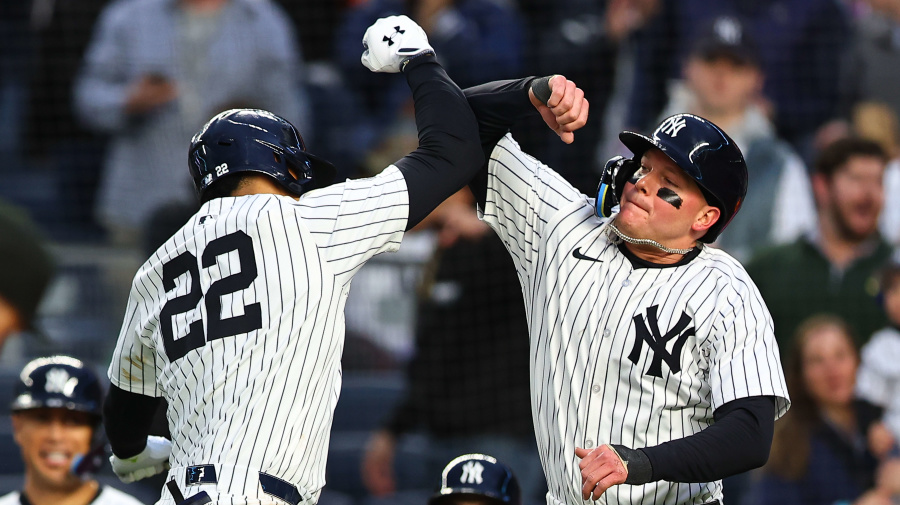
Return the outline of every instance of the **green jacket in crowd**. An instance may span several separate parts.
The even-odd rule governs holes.
[[[817,246],[807,237],[801,237],[795,242],[762,250],[751,259],[746,268],[757,286],[773,318],[776,338],[783,358],[793,334],[802,321],[813,315],[821,313],[833,314],[844,318],[854,330],[857,343],[861,346],[877,330],[887,324],[887,319],[877,300],[879,271],[891,255],[892,247],[880,238],[868,245],[869,252],[853,261],[843,271],[833,267]]]

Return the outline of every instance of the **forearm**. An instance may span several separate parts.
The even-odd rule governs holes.
[[[412,228],[448,197],[463,187],[475,175],[483,160],[478,141],[475,120],[462,92],[448,76],[432,55],[422,55],[411,60],[404,71],[415,101],[416,122],[419,134],[419,148],[395,163],[403,174],[407,184],[410,210],[407,230]]]
[[[479,136],[484,158],[484,165],[469,182],[469,186],[476,198],[479,205],[484,208],[486,198],[487,168],[491,153],[499,140],[519,121],[537,112],[528,97],[529,86],[534,77],[527,77],[523,79],[496,81],[468,88],[464,92],[478,124]]]
[[[162,399],[128,392],[115,386],[111,386],[104,403],[103,412],[103,424],[113,453],[120,458],[128,458],[141,452],[145,447],[155,413]]]
[[[661,480],[672,482],[711,482],[761,466],[766,463],[773,438],[775,405],[772,397],[749,397],[730,402],[715,411],[716,423],[693,435],[654,446],[639,449],[646,457],[651,467],[646,480],[635,482],[630,479],[625,483],[640,484]],[[621,446],[615,446],[628,461],[629,449],[620,450]]]

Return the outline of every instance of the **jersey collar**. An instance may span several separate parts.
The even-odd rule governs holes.
[[[619,250],[630,262],[634,269],[649,268],[659,268],[657,269],[675,267],[687,264],[699,255],[701,251],[701,247],[696,247],[686,254],[677,262],[669,264],[661,264],[648,261],[638,257],[625,246],[627,245],[624,242],[617,244]]]

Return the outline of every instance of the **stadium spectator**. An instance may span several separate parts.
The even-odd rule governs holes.
[[[257,107],[271,110],[305,129],[309,118],[304,109],[305,98],[299,84],[301,60],[290,22],[281,9],[269,0],[116,0],[102,12],[75,87],[75,105],[80,119],[93,128],[112,134],[98,196],[98,218],[111,234],[112,242],[136,246],[153,213],[169,204],[196,204],[196,196],[186,170],[185,142],[212,114],[235,107]]]
[[[729,225],[729,232],[720,237],[717,244],[742,261],[747,260],[762,247],[791,241],[815,226],[815,209],[809,177],[803,162],[790,145],[779,138],[761,105],[764,76],[755,42],[739,19],[726,17],[716,19],[702,34],[693,47],[684,66],[683,84],[675,87],[661,119],[680,112],[689,112],[708,119],[725,130],[740,147],[747,162],[751,182],[742,210]]]
[[[782,351],[801,321],[812,315],[822,312],[841,316],[848,322],[857,338],[864,339],[886,324],[886,319],[875,300],[878,290],[877,273],[891,254],[891,247],[879,236],[878,223],[884,201],[882,178],[887,160],[881,147],[874,142],[853,138],[846,138],[835,142],[823,151],[816,162],[812,182],[818,220],[816,228],[793,242],[764,250],[755,255],[746,268],[757,285],[773,317],[776,338]]]
[[[879,424],[881,409],[863,400],[854,399],[854,386],[859,357],[849,327],[837,316],[820,315],[812,317],[799,326],[792,341],[786,368],[787,379],[792,401],[791,410],[777,423],[769,461],[746,497],[744,504],[764,505],[785,504],[802,505],[852,503],[856,505],[891,505],[891,495],[896,495],[900,486],[900,464],[895,460],[884,460],[879,471],[879,460],[866,443],[868,431]]]
[[[877,452],[882,454],[894,450],[896,455],[900,456],[895,440],[900,440],[900,250],[895,250],[891,259],[880,273],[880,301],[890,323],[874,333],[862,349],[860,366],[857,377],[857,395],[885,409],[885,425],[889,430],[889,437],[880,437],[887,442],[879,443]]]
[[[835,114],[839,91],[840,55],[850,40],[849,16],[841,0],[726,0],[715,2],[704,0],[662,0],[660,14],[643,33],[638,48],[633,92],[630,101],[627,126],[645,130],[656,119],[668,96],[670,83],[678,78],[687,54],[700,34],[700,30],[714,19],[727,16],[740,19],[754,39],[758,41],[761,66],[766,76],[764,95],[770,98],[773,121],[780,136],[795,146],[803,155],[817,129]]]

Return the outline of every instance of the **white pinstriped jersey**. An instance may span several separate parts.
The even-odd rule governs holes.
[[[408,218],[408,193],[402,173],[392,165],[376,177],[349,181],[305,194],[298,201],[288,196],[258,195],[216,199],[208,202],[140,268],[134,280],[121,333],[108,373],[112,384],[126,391],[152,396],[163,396],[169,404],[168,421],[173,440],[170,477],[183,484],[185,465],[216,464],[219,499],[234,503],[257,503],[252,497],[271,499],[243,476],[261,471],[296,485],[305,501],[317,500],[323,483],[332,417],[341,387],[341,358],[344,340],[344,308],[353,275],[372,255],[398,249]]]
[[[594,503],[581,499],[581,478],[575,446],[589,448],[608,443],[637,448],[653,446],[699,432],[713,422],[713,411],[731,400],[750,396],[769,395],[777,397],[777,416],[788,410],[789,402],[770,315],[750,277],[736,260],[720,250],[705,246],[697,257],[685,264],[666,268],[638,268],[604,235],[604,221],[594,213],[594,201],[581,194],[556,173],[522,151],[509,134],[494,149],[490,163],[484,219],[501,236],[514,260],[523,289],[531,339],[532,405],[536,434],[549,488],[548,505]],[[682,484],[659,481],[641,486],[620,485],[610,488],[596,503],[623,504],[703,504],[722,497],[721,482]]]
[[[859,396],[885,408],[884,421],[896,439],[900,441],[900,365],[900,330],[892,327],[888,327],[877,331],[863,347],[861,351],[861,360],[857,377],[856,389]]]
[[[130,495],[109,486],[101,486],[100,494],[88,505],[144,505],[140,501]],[[22,505],[21,495],[19,491],[14,491],[0,497],[0,505]]]

